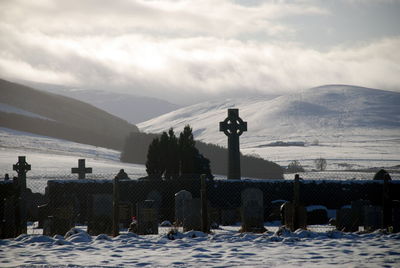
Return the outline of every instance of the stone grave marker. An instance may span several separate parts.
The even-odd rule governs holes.
[[[201,202],[200,198],[194,198],[192,199],[188,199],[184,201],[183,208],[183,231],[185,232],[193,230],[197,231],[201,231]]]
[[[352,220],[352,209],[348,207],[345,207],[338,209],[336,213],[336,226],[337,230],[342,231],[348,232],[354,230],[354,228]]]
[[[182,190],[175,194],[175,223],[177,226],[181,226],[183,222],[184,216],[184,204],[186,201],[187,200],[191,200],[192,198],[192,194],[189,192],[185,190]]]
[[[119,205],[119,220],[120,226],[121,224],[123,228],[128,228],[130,224],[132,221],[132,214],[133,216],[132,209],[132,204],[128,202],[120,202]]]
[[[137,219],[137,233],[140,235],[158,234],[158,210],[157,208],[154,200],[147,200],[139,202],[138,202],[136,206],[137,211],[136,215]]]
[[[238,218],[239,212],[238,214],[238,209],[232,208],[230,209],[221,209],[221,224],[225,226],[232,225],[236,224],[239,220],[239,216]]]
[[[243,134],[244,131],[247,131],[247,122],[244,122],[239,116],[239,109],[228,109],[228,117],[224,121],[220,122],[220,131],[224,132],[224,133],[228,138],[228,179],[241,179],[240,158],[240,153],[239,136]]]
[[[112,234],[112,226],[113,204],[113,198],[111,194],[93,194],[91,200],[91,205],[89,206],[89,210],[88,233],[92,235],[107,234]]]
[[[17,233],[16,220],[16,210],[17,208],[16,203],[13,197],[9,197],[2,200],[1,203],[3,210],[3,220],[0,226],[0,239],[12,238],[16,237]]]
[[[241,219],[242,223],[241,230],[243,232],[255,232],[259,233],[265,231],[264,224],[264,219],[263,198],[263,194],[261,190],[256,188],[248,188],[241,192],[242,216]]]
[[[72,204],[66,204],[63,206],[55,208],[52,214],[46,218],[43,224],[43,235],[52,236],[57,234],[61,235],[65,235],[74,225],[74,209]]]
[[[365,206],[364,209],[364,229],[367,231],[374,231],[374,230],[383,228],[383,212],[382,207],[378,206],[374,206],[370,205],[371,206]]]
[[[152,190],[154,191],[149,192],[147,196],[146,200],[152,200],[154,201],[154,205],[157,209],[161,209],[160,208],[162,201],[162,196],[160,192],[156,190]]]
[[[398,200],[393,200],[392,206],[393,204],[392,211],[392,224],[393,232],[398,233],[396,232],[400,232],[400,201]]]
[[[71,168],[71,173],[77,173],[79,179],[85,179],[87,173],[92,173],[92,168],[87,168],[85,165],[85,159],[79,159],[78,162],[78,168]]]
[[[298,205],[295,211],[295,205],[291,202],[287,202],[283,204],[284,208],[284,212],[283,210],[284,218],[284,223],[286,227],[293,231],[295,231],[295,213],[297,216],[297,222],[298,228],[302,229],[306,229],[307,225],[307,212],[306,208],[302,205]]]
[[[359,227],[360,226],[364,226],[364,207],[370,205],[370,201],[366,200],[357,200],[351,202],[351,208],[352,212],[351,216],[352,224],[353,228],[349,231],[358,231]]]

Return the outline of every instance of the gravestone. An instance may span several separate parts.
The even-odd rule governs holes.
[[[26,161],[26,156],[19,156],[17,163],[13,165],[13,169],[18,173],[17,183],[19,190],[18,207],[18,211],[16,219],[16,225],[17,231],[16,235],[22,234],[27,232],[27,198],[26,177],[26,173],[31,170],[31,166]]]
[[[347,232],[354,231],[354,228],[352,218],[352,209],[347,207],[343,207],[343,208],[337,210],[336,213],[336,226],[337,230]]]
[[[16,203],[13,197],[8,197],[10,198],[5,198],[1,201],[3,217],[1,218],[4,219],[0,223],[0,239],[13,238],[17,236],[16,219]]]
[[[154,201],[155,200],[147,200],[139,202],[138,202],[136,206],[137,211],[136,215],[137,219],[137,233],[140,235],[158,234],[158,210]]]
[[[146,200],[153,200],[154,202],[154,206],[159,210],[161,206],[162,200],[162,196],[160,192],[156,190],[152,190],[154,191],[149,192],[147,196]]]
[[[185,190],[182,190],[175,194],[175,223],[177,226],[181,226],[183,222],[184,216],[184,204],[186,201],[187,200],[191,200],[192,198],[192,194],[189,192]]]
[[[224,121],[220,122],[220,131],[224,132],[225,135],[228,136],[228,179],[241,179],[240,158],[240,153],[239,136],[243,134],[244,131],[247,131],[247,122],[244,122],[239,116],[239,109],[228,109],[228,117]]]
[[[71,172],[72,174],[77,173],[79,179],[85,179],[87,173],[92,173],[92,168],[89,168],[85,167],[85,159],[79,159],[78,162],[78,168],[71,168]]]
[[[47,217],[43,224],[43,235],[52,236],[57,234],[60,235],[65,235],[74,225],[74,209],[72,204],[67,204],[60,207],[54,208],[53,214]]]
[[[292,231],[295,231],[296,228],[305,229],[306,229],[307,225],[307,211],[305,207],[301,205],[296,206],[291,202],[287,202],[282,205],[283,206],[284,206],[283,212],[284,216],[284,225]],[[295,217],[297,214],[297,219],[295,222]]]
[[[120,202],[119,205],[119,220],[120,226],[121,224],[123,228],[128,228],[130,224],[132,221],[132,214],[133,216],[132,209],[132,204],[128,202]]]
[[[195,198],[191,199],[186,199],[183,204],[183,231],[185,232],[193,230],[197,231],[201,231],[201,202],[200,198]]]
[[[355,200],[357,201],[352,201],[351,204],[352,216],[351,214],[352,226],[353,226],[351,230],[349,231],[358,231],[359,227],[360,226],[364,226],[364,210],[365,206],[369,206],[370,205],[370,201],[366,200]]]
[[[241,196],[242,211],[241,222],[242,220],[241,231],[244,232],[255,232],[259,233],[265,231],[264,224],[264,219],[263,198],[263,194],[261,190],[256,188],[249,188],[242,191]]]
[[[372,231],[383,228],[383,214],[382,207],[378,206],[374,206],[370,205],[371,206],[365,206],[364,209],[364,229],[367,231]]]
[[[38,205],[38,218],[39,216],[38,224],[38,228],[43,228],[43,224],[49,214],[49,206],[48,204]]]
[[[393,232],[398,233],[396,232],[400,232],[400,201],[398,200],[393,200],[392,206],[393,204],[392,211],[392,224]]]
[[[93,194],[91,198],[91,204],[88,206],[89,210],[88,233],[92,235],[107,234],[112,234],[112,226],[113,204],[113,198],[111,194]]]
[[[321,205],[311,205],[313,206],[308,206],[306,207],[307,213],[307,225],[323,224],[327,224],[328,222],[328,211],[326,207]]]

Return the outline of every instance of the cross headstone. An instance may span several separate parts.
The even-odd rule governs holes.
[[[85,179],[86,174],[88,173],[92,173],[92,168],[89,168],[85,167],[85,159],[79,159],[78,162],[78,168],[71,168],[71,173],[77,173],[79,175],[79,179]]]
[[[30,169],[31,171],[31,165],[29,165],[26,161],[26,157],[24,156],[20,156],[18,157],[18,161],[17,163],[13,165],[13,170],[18,172],[18,182],[22,189],[26,189],[26,174]]]
[[[244,190],[241,194],[242,208],[242,223],[241,232],[255,232],[259,233],[265,231],[264,224],[264,219],[263,198],[263,194],[261,190],[256,188],[249,188]]]
[[[245,131],[247,131],[247,122],[244,122],[239,116],[239,109],[228,109],[228,117],[224,121],[220,122],[220,131],[224,132],[225,135],[228,136],[228,179],[241,179],[240,160],[240,153],[239,136]]]

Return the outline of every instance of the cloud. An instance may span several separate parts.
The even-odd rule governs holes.
[[[110,2],[106,1],[26,1],[19,0],[0,2],[0,75],[9,78],[30,80],[72,86],[127,91],[137,94],[160,97],[175,102],[191,103],[209,98],[241,96],[255,94],[283,93],[309,87],[332,83],[343,83],[397,90],[400,80],[398,76],[400,58],[398,50],[400,37],[386,38],[355,46],[335,47],[322,51],[306,47],[299,42],[293,42],[292,38],[296,33],[296,28],[284,23],[279,19],[291,16],[324,16],[330,11],[311,4],[309,0],[295,1],[268,1],[249,6],[227,1],[132,1],[122,0]]]

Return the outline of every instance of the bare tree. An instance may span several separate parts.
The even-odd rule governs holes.
[[[327,162],[326,159],[325,159],[321,157],[322,158],[315,159],[314,162],[317,170],[323,171],[325,170],[327,166]]]

